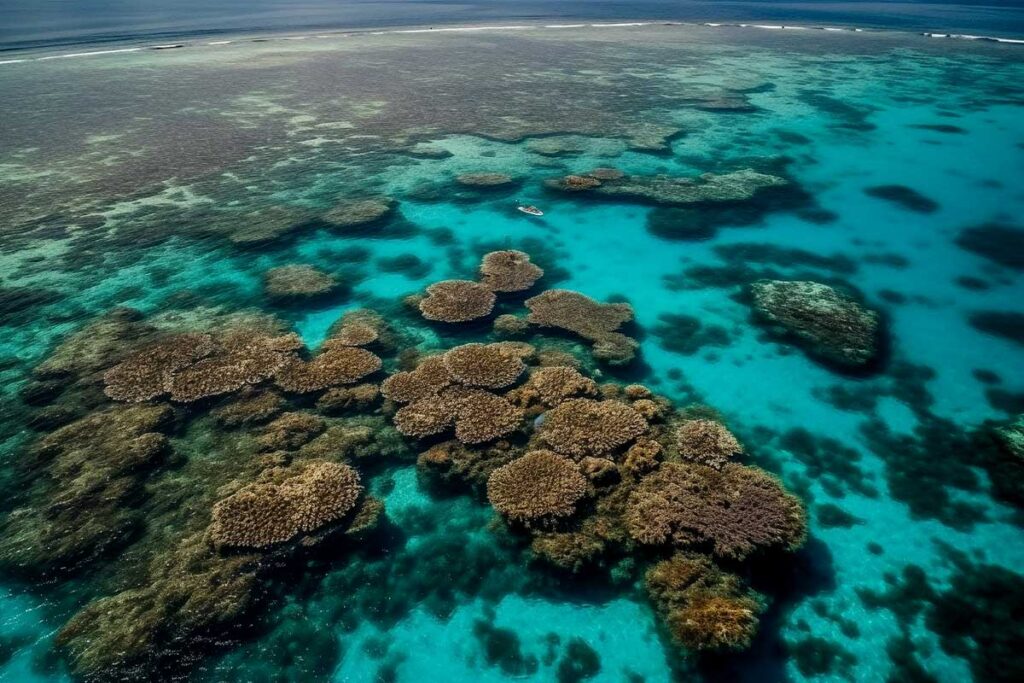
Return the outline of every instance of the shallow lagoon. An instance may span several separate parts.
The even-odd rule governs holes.
[[[444,278],[472,277],[481,254],[494,248],[522,248],[547,269],[543,286],[573,289],[601,301],[625,300],[635,308],[639,360],[626,367],[599,366],[604,379],[642,382],[681,405],[703,402],[717,409],[750,452],[746,461],[777,472],[808,506],[810,539],[798,555],[751,578],[773,602],[749,653],[703,658],[695,666],[710,679],[906,678],[923,670],[938,680],[1013,680],[1014,622],[961,632],[933,608],[958,590],[986,616],[994,608],[971,582],[1002,586],[1001,600],[1020,609],[1021,578],[1012,572],[1024,559],[1019,510],[997,499],[960,433],[1023,410],[1021,324],[994,335],[970,323],[978,311],[1023,314],[1020,268],[1001,256],[1013,242],[985,249],[963,237],[966,229],[995,224],[1019,231],[1022,209],[1024,69],[1017,46],[940,42],[894,33],[840,34],[679,25],[504,32],[367,35],[217,46],[5,65],[0,75],[5,101],[0,190],[5,455],[8,470],[35,436],[27,427],[34,412],[18,397],[30,373],[68,335],[115,306],[202,320],[204,307],[273,311],[314,349],[343,312],[370,305],[400,326],[424,349],[443,348],[488,331],[452,332],[410,315],[400,299]],[[370,465],[363,474],[397,532],[379,546],[324,560],[267,589],[268,605],[242,637],[194,664],[199,679],[454,680],[554,679],[572,638],[582,638],[601,658],[590,680],[671,680],[693,667],[664,636],[640,589],[573,581],[531,565],[524,549],[493,529],[487,500],[433,495],[420,484],[411,461]],[[889,342],[882,368],[866,376],[836,372],[754,324],[743,288],[758,277],[819,280],[851,287],[884,316]],[[721,173],[748,168],[782,174],[803,192],[795,199],[716,218],[702,240],[652,235],[649,204],[550,192],[543,180],[609,165],[632,175]],[[4,578],[4,678],[52,681],[69,675],[52,645],[53,634],[87,601],[131,586],[138,572],[103,573],[162,541],[151,527],[132,547],[65,581]],[[313,305],[273,306],[263,296],[262,273],[286,262],[313,264],[346,284],[336,296]],[[396,199],[402,215],[384,231],[332,232],[316,218],[346,197],[374,195]],[[453,178],[468,172],[500,172],[518,179],[516,188],[488,192],[456,187]],[[171,439],[194,471],[219,454],[187,431]],[[282,206],[291,213],[260,245],[240,244]],[[517,198],[543,206],[545,218],[530,220],[513,210]],[[986,666],[987,652],[1002,652],[1005,667]],[[167,474],[146,484],[155,490],[179,479]],[[700,331],[673,318],[695,315]]]

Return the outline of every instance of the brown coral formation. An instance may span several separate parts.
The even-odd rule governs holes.
[[[504,250],[491,252],[485,255],[480,266],[481,283],[495,292],[516,292],[528,290],[543,276],[544,271],[530,261],[530,256],[522,251],[512,250]]]
[[[106,372],[104,376],[106,394],[115,400],[139,402],[155,398],[167,393],[166,385],[173,373],[212,353],[215,348],[212,337],[205,334],[181,334],[166,337],[160,341],[146,346]]]
[[[495,470],[488,479],[487,494],[489,500],[496,510],[511,520],[527,524],[535,523],[554,518],[567,517],[575,512],[576,505],[587,493],[587,481],[574,462],[550,451],[538,450],[529,453]]]
[[[683,548],[708,545],[717,556],[742,560],[759,549],[771,547],[797,548],[802,544],[806,535],[805,513],[798,499],[785,491],[777,479],[759,469],[727,464],[720,471],[709,467],[685,463],[663,463],[657,471],[643,478],[631,497],[626,515],[626,523],[630,533],[638,542],[651,545],[669,544]]]
[[[354,508],[362,490],[358,473],[347,465],[321,461],[312,461],[293,466],[286,471],[271,471],[265,476],[268,480],[247,485],[214,505],[210,530],[211,539],[219,546],[249,548],[261,548],[287,541],[302,533],[313,531],[344,516]]]
[[[638,412],[628,405],[614,400],[600,401],[580,398],[566,400],[548,412],[538,432],[541,439],[557,452],[576,457],[606,454],[634,440],[646,431],[648,424]]]
[[[482,284],[466,280],[446,280],[430,285],[426,290],[427,296],[418,302],[418,307],[424,317],[428,320],[454,323],[470,321],[489,315],[493,309],[496,299],[494,292]]]
[[[748,647],[758,627],[758,616],[765,606],[757,594],[744,588],[738,577],[722,571],[705,557],[680,553],[653,566],[646,574],[645,581],[647,591],[675,641],[688,649],[700,651],[739,650]]]
[[[468,444],[483,443],[506,435],[518,428],[523,419],[523,411],[503,397],[478,389],[456,386],[445,390],[439,394],[427,396],[401,408],[394,415],[395,426],[402,434],[419,438],[435,435],[444,432],[454,424],[456,437],[462,442]]]
[[[325,296],[336,290],[338,284],[334,277],[310,265],[287,265],[270,269],[264,275],[264,291],[268,298],[274,301],[284,303],[298,300],[315,298]]]
[[[294,357],[293,351],[301,347],[301,341],[294,334],[271,336],[252,329],[240,328],[230,330],[216,338],[207,334],[189,333],[168,336],[143,348],[104,373],[105,393],[116,400],[140,402],[170,394],[172,400],[186,403],[239,390],[247,385],[257,384],[270,378]]]
[[[354,383],[379,370],[382,366],[381,358],[362,348],[338,345],[323,351],[307,362],[297,358],[291,359],[277,374],[275,380],[278,386],[286,391],[299,394],[315,392],[330,387]]]
[[[452,378],[465,385],[492,388],[504,388],[514,383],[525,370],[525,365],[519,356],[500,344],[486,344],[472,343],[456,347],[446,352],[443,357],[445,366]]]
[[[436,395],[451,384],[453,380],[448,370],[443,356],[431,356],[422,360],[414,370],[395,373],[386,379],[381,386],[381,391],[386,398],[401,403],[408,403]]]
[[[690,461],[720,469],[735,455],[742,453],[742,446],[727,428],[717,421],[704,419],[685,420],[676,431],[677,446],[681,457]]]
[[[638,346],[636,341],[616,331],[623,324],[633,319],[633,308],[625,303],[602,304],[575,291],[555,289],[546,291],[524,302],[530,311],[527,320],[531,323],[544,327],[552,327],[572,332],[592,342],[595,356],[612,364],[622,364],[631,361]]]
[[[583,375],[575,368],[563,366],[552,366],[537,368],[532,370],[526,383],[516,391],[520,400],[528,404],[535,399],[551,408],[569,398],[576,397],[589,397],[597,395],[597,385],[593,380]]]

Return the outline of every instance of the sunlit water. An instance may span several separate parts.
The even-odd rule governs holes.
[[[408,34],[202,47],[11,65],[0,70],[0,221],[2,429],[7,467],[34,437],[19,392],[30,372],[66,336],[113,307],[129,306],[148,316],[209,306],[264,309],[283,317],[312,349],[344,311],[370,305],[409,329],[425,348],[450,345],[452,339],[403,310],[399,299],[443,278],[473,277],[480,254],[493,248],[522,248],[548,267],[547,284],[633,304],[641,359],[628,369],[604,368],[605,378],[642,382],[682,404],[700,400],[718,409],[751,451],[751,461],[777,473],[809,506],[810,540],[784,573],[756,578],[774,604],[750,653],[701,661],[700,673],[714,680],[903,679],[925,672],[936,680],[1015,680],[1020,650],[1001,650],[1005,667],[986,667],[957,649],[1020,645],[1019,621],[974,627],[977,642],[958,640],[924,609],[958,577],[984,582],[1000,567],[1015,571],[1024,560],[1019,510],[996,500],[968,454],[925,438],[1012,417],[1024,407],[1021,260],[998,255],[1020,245],[1024,204],[1024,64],[1019,46],[930,41],[919,36],[647,26],[453,34]],[[422,488],[409,462],[377,466],[366,473],[397,532],[387,545],[297,574],[275,592],[252,632],[195,665],[200,680],[470,681],[560,680],[566,644],[580,637],[600,656],[600,668],[587,681],[671,681],[689,666],[660,632],[653,612],[633,586],[579,586],[527,565],[523,551],[492,530],[486,500],[437,496]],[[651,206],[550,192],[543,180],[606,165],[634,174],[686,175],[759,167],[783,173],[806,193],[799,206],[762,207],[752,221],[723,219],[705,239],[671,239],[651,232]],[[855,290],[885,318],[891,348],[880,372],[864,377],[839,374],[753,324],[743,287],[761,276],[838,282]],[[0,596],[0,678],[13,681],[64,680],[70,675],[52,644],[54,634],[86,601],[123,588],[116,556],[66,581],[46,584],[5,577]],[[246,229],[245,212],[281,206],[318,215],[346,197],[382,194],[399,201],[403,224],[387,233],[338,234],[315,222],[257,248],[241,248],[228,238]],[[262,273],[283,263],[309,263],[344,280],[346,291],[318,305],[272,306],[263,295]],[[514,190],[487,193],[455,188],[455,175],[487,171],[509,174],[520,182]],[[964,247],[964,230],[1000,224],[1018,237],[982,254]],[[911,567],[923,569],[932,597],[879,600]],[[970,322],[979,311],[1018,315],[996,334]],[[704,338],[669,316],[683,315],[721,333]],[[542,206],[544,219],[529,219],[513,209],[517,199]],[[516,649],[493,645],[494,626],[517,636]],[[1005,598],[1019,610],[1022,578],[1013,573]],[[909,187],[895,197],[868,188]]]

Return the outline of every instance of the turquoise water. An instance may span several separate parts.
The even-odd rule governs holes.
[[[669,639],[643,592],[642,567],[609,576],[567,576],[534,563],[522,539],[501,529],[484,495],[439,493],[418,476],[415,457],[425,446],[387,431],[388,407],[373,407],[379,444],[371,458],[350,458],[386,511],[386,528],[361,545],[304,556],[261,584],[259,604],[228,637],[184,645],[186,668],[155,673],[207,680],[646,680],[1019,680],[1024,549],[1019,504],[1020,460],[987,456],[976,430],[1024,411],[1020,214],[1024,213],[1024,66],[1018,46],[929,41],[918,36],[653,26],[389,35],[219,46],[0,66],[5,126],[0,141],[0,371],[3,375],[5,538],[15,538],[19,514],[50,505],[52,470],[25,468],[33,441],[58,428],[38,416],[47,401],[24,402],[33,371],[70,337],[115,307],[130,307],[162,329],[205,329],[237,310],[271,313],[315,350],[343,312],[371,306],[402,334],[399,348],[440,349],[492,337],[489,322],[454,328],[429,324],[400,300],[442,279],[475,277],[481,253],[521,248],[547,271],[535,291],[558,287],[633,306],[639,357],[626,367],[593,363],[585,341],[561,339],[601,381],[642,383],[681,406],[700,402],[716,409],[747,448],[746,462],[775,472],[808,508],[809,538],[801,551],[732,568],[771,602],[751,648],[742,654],[692,656]],[[143,498],[129,503],[143,521],[131,540],[71,571],[11,568],[27,548],[5,542],[0,600],[0,680],[74,680],[55,634],[88,602],[147,584],[145,566],[206,525],[219,488],[243,471],[250,434],[215,427],[202,407],[181,410],[170,439],[177,463],[146,475]],[[762,278],[818,281],[847,287],[881,315],[888,342],[871,372],[845,372],[816,360],[791,339],[767,333],[752,315],[747,285]],[[796,190],[778,201],[754,198],[725,215],[702,204],[686,220],[713,226],[697,239],[668,239],[653,232],[651,203],[551,191],[544,180],[610,166],[633,176],[692,176],[751,168],[786,178]],[[326,299],[275,305],[263,294],[264,271],[288,263],[311,264],[344,285]],[[350,232],[331,229],[318,218],[345,198],[371,195],[396,200],[401,217]],[[93,375],[51,401],[78,417],[110,406]],[[296,229],[253,247],[231,241],[283,206]],[[476,191],[453,181],[469,172],[508,173],[518,184],[506,190]],[[577,638],[597,655],[598,670],[568,666]],[[978,312],[1010,314],[998,330],[978,322]],[[516,200],[543,207],[542,220],[515,212]],[[514,295],[494,313],[525,312]],[[964,238],[980,226],[992,249]],[[296,399],[293,409],[315,411],[311,401]]]

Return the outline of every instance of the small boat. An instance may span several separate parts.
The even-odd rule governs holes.
[[[515,208],[520,211],[529,215],[539,217],[544,215],[543,211],[536,207],[532,205],[519,205]]]

